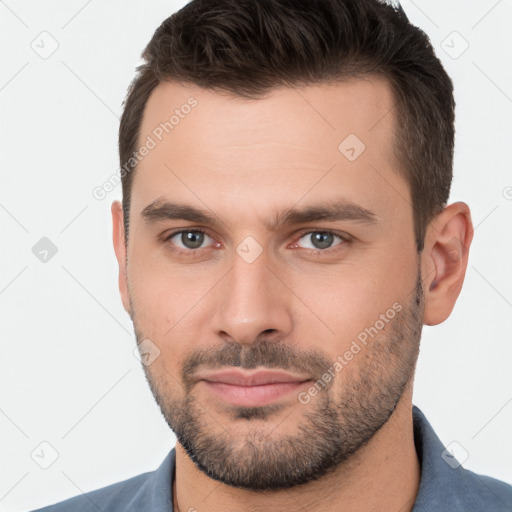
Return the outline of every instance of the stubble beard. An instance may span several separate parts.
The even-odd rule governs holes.
[[[237,343],[229,343],[214,351],[204,350],[194,352],[187,357],[181,373],[181,385],[186,395],[181,399],[173,390],[179,385],[165,375],[152,375],[151,366],[143,366],[149,385],[167,423],[190,458],[202,472],[211,478],[231,486],[254,491],[287,489],[321,478],[344,464],[382,428],[394,411],[407,385],[413,378],[421,336],[424,299],[420,272],[418,271],[417,283],[410,302],[389,323],[387,327],[371,340],[354,359],[361,358],[352,368],[352,362],[343,369],[345,380],[335,396],[335,385],[327,386],[307,406],[299,402],[293,407],[302,411],[302,420],[296,425],[294,434],[279,435],[279,424],[269,431],[266,421],[282,412],[287,404],[273,404],[261,407],[230,407],[228,416],[217,422],[205,403],[201,404],[193,392],[192,373],[202,364],[210,368],[232,366],[249,369],[259,366],[298,370],[318,377],[334,364],[319,351],[300,352],[278,342],[265,340],[244,346]],[[138,344],[145,338],[137,327],[135,311],[132,306],[132,317]],[[243,437],[236,436],[236,422],[242,422],[240,432]],[[226,423],[231,428],[223,429],[218,423]]]

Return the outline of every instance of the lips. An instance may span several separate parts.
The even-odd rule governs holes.
[[[293,374],[278,370],[260,370],[250,371],[230,369],[204,372],[198,375],[198,381],[203,383],[209,393],[233,405],[249,407],[263,406],[289,396],[293,391],[297,391],[311,380],[308,376]]]

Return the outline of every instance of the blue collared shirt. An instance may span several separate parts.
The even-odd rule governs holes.
[[[463,468],[446,449],[421,411],[415,405],[413,409],[414,439],[421,466],[421,480],[413,512],[512,512],[512,486],[506,483],[487,476],[479,475]],[[62,512],[66,511],[79,512],[130,512],[173,512],[172,486],[175,466],[175,449],[173,448],[157,470],[139,475],[130,479],[87,493],[34,512]]]

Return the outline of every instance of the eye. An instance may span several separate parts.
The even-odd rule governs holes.
[[[303,248],[319,251],[325,252],[326,250],[331,248],[336,239],[339,239],[341,243],[336,244],[335,246],[342,245],[348,241],[345,237],[329,231],[313,231],[304,234],[294,245],[296,245],[302,240],[304,240],[311,245]]]
[[[199,229],[188,229],[172,233],[164,239],[166,242],[169,241],[179,249],[183,250],[184,252],[202,248],[202,244],[204,243],[206,239],[214,240],[209,236],[203,230]]]

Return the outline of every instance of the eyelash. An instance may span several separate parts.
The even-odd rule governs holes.
[[[335,246],[325,249],[302,249],[312,254],[319,255],[323,253],[328,253],[335,252],[351,242],[352,241],[348,235],[338,233],[334,231],[324,230],[311,230],[309,231],[305,231],[300,233],[295,243],[306,235],[316,233],[331,234],[341,239],[341,242]],[[199,233],[208,236],[213,239],[204,228],[190,228],[188,229],[183,229],[175,231],[164,237],[164,242],[168,242],[177,235],[184,233]],[[200,255],[200,250],[205,248],[191,249],[184,249],[173,247],[173,251],[180,255],[184,255],[188,257],[195,257]]]

